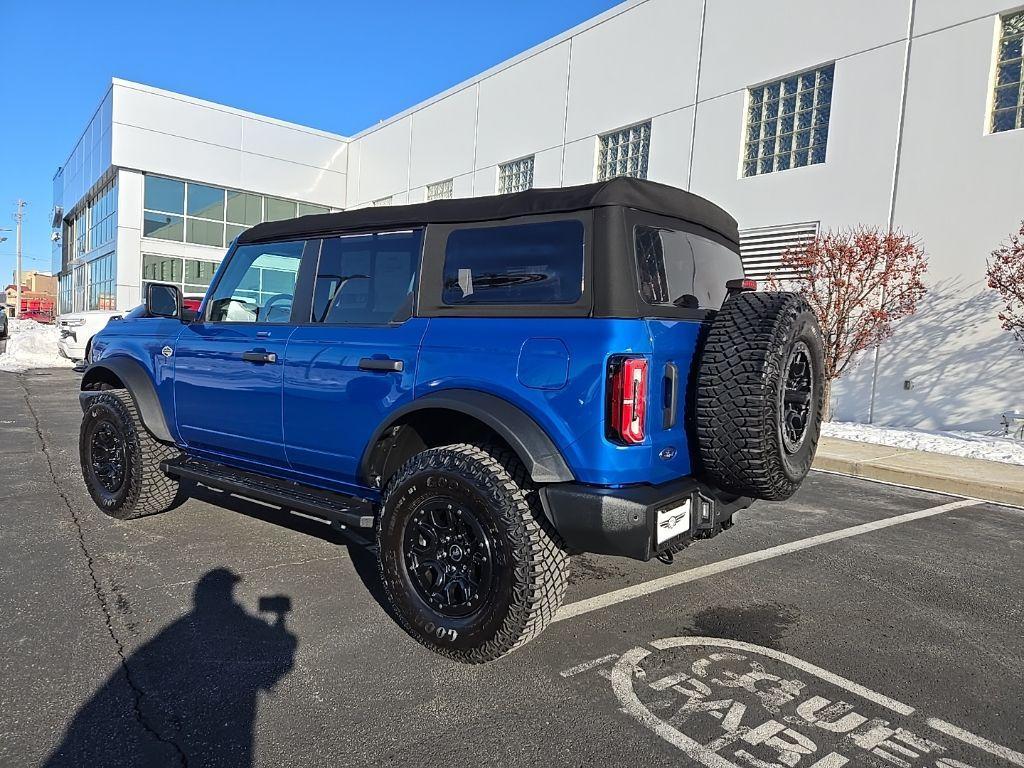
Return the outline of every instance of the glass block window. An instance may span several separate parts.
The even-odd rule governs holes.
[[[1024,78],[1021,71],[1024,66],[1024,10],[1001,18],[1001,32],[997,58],[992,122],[991,129],[993,133],[1024,128]]]
[[[743,166],[743,175],[747,177],[825,162],[834,74],[834,63],[825,66],[750,89]]]
[[[498,194],[514,193],[528,190],[533,188],[535,156],[531,156],[501,164],[498,173]]]
[[[386,206],[390,206],[392,203],[392,196],[389,196],[373,200],[371,205],[374,207]]]
[[[648,167],[651,133],[651,122],[647,121],[621,130],[599,136],[598,141],[597,180],[601,181],[623,176],[646,179]]]
[[[434,200],[449,199],[453,198],[453,178],[426,185],[426,201],[429,202]]]

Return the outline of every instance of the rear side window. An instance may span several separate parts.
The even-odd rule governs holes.
[[[581,298],[583,286],[584,242],[584,224],[578,220],[564,220],[504,226],[471,228],[454,230],[448,237],[445,253],[442,301],[448,305],[521,304],[574,304]]]
[[[635,231],[635,247],[641,297],[649,305],[672,306],[681,308],[719,310],[726,296],[728,279],[743,278],[743,270],[739,255],[725,246],[692,233],[651,226],[636,226]]]
[[[313,322],[332,324],[385,324],[393,321],[403,308],[410,310],[420,254],[422,230],[363,234],[323,239],[314,290],[312,313]]]

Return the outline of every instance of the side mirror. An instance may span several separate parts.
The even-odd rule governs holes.
[[[175,319],[181,319],[182,295],[180,290],[177,286],[159,283],[148,283],[146,287],[145,304],[146,312],[149,317],[161,317]]]

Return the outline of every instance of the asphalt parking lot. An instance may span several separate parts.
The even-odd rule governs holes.
[[[731,531],[685,550],[673,566],[585,556],[574,558],[572,583],[560,618],[537,640],[506,659],[481,667],[460,666],[435,656],[409,639],[382,608],[373,552],[323,526],[256,503],[203,490],[175,512],[129,523],[107,519],[91,504],[79,476],[77,375],[65,370],[0,375],[0,765],[545,765],[876,766],[944,768],[1024,765],[1024,511],[814,472],[789,503],[754,505]]]

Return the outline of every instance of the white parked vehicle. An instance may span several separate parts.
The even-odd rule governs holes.
[[[94,335],[105,327],[112,318],[121,318],[124,313],[111,310],[90,310],[60,315],[56,321],[60,336],[58,343],[58,350],[61,356],[77,362],[87,359],[89,342]]]

